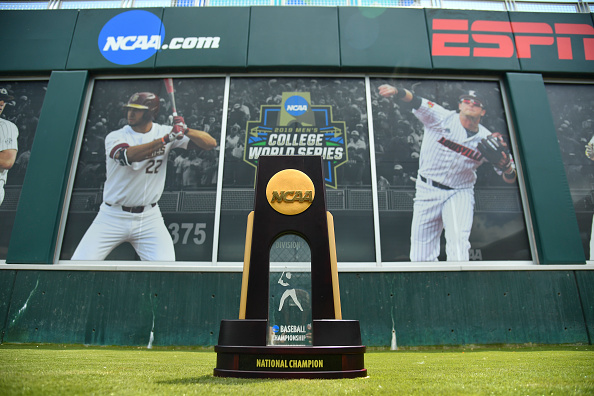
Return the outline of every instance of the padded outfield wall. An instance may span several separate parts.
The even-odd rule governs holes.
[[[339,7],[249,7],[177,9],[117,10],[47,11],[3,11],[0,22],[13,33],[0,66],[0,83],[20,93],[4,115],[20,121],[16,108],[33,115],[36,123],[20,130],[30,150],[27,167],[11,170],[6,200],[0,208],[1,318],[2,342],[41,342],[110,345],[147,345],[152,332],[155,345],[216,345],[220,320],[238,317],[245,220],[253,202],[253,177],[257,158],[236,156],[227,138],[234,135],[234,108],[245,105],[252,113],[238,122],[239,130],[267,125],[254,114],[277,114],[283,92],[307,93],[319,114],[331,115],[330,124],[354,141],[355,128],[367,146],[360,162],[352,154],[326,162],[328,207],[335,217],[343,318],[359,320],[366,346],[398,346],[521,343],[591,343],[594,323],[594,287],[589,245],[593,208],[589,162],[583,159],[584,144],[594,135],[593,120],[579,116],[594,110],[594,31],[592,15]],[[130,247],[124,246],[103,262],[76,262],[69,259],[101,202],[100,157],[100,129],[118,122],[104,115],[138,88],[161,89],[163,77],[173,77],[179,93],[178,105],[186,118],[195,111],[197,124],[217,130],[217,158],[199,154],[203,164],[218,163],[193,186],[169,184],[159,204],[175,244],[178,262],[141,263]],[[447,262],[443,251],[438,263],[410,263],[408,252],[417,149],[418,125],[376,94],[381,83],[401,84],[444,105],[451,105],[460,92],[478,86],[489,94],[489,125],[507,136],[520,176],[515,186],[505,186],[483,165],[480,170],[470,262]],[[295,250],[300,240],[284,240],[270,249],[275,261],[301,262]],[[150,18],[152,31],[116,33],[119,18]],[[110,45],[101,45],[102,37],[111,35]],[[158,36],[159,50],[154,47],[151,36]],[[406,135],[391,132],[406,127]],[[128,50],[133,59],[120,56]]]

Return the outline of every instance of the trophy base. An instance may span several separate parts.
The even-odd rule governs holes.
[[[218,344],[215,348],[217,355],[217,364],[213,375],[221,377],[260,378],[324,378],[328,379],[366,377],[368,372],[364,367],[364,355],[366,347],[361,345],[359,325],[358,321],[328,320],[313,320],[314,346],[266,346],[266,336],[267,320],[223,320]],[[331,342],[339,345],[323,345]]]
[[[365,346],[349,347],[281,347],[276,346],[262,347],[216,346],[217,358],[217,366],[214,370],[214,375],[222,377],[259,378],[325,378],[329,379],[367,377],[367,371],[364,367]]]

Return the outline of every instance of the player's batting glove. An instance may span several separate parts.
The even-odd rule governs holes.
[[[491,163],[497,168],[504,172],[509,172],[512,166],[511,161],[511,156],[506,144],[500,137],[491,135],[482,139],[477,148],[486,159],[487,161]]]
[[[173,123],[174,127],[179,126],[183,133],[184,134],[186,134],[188,130],[188,128],[183,117],[179,116],[174,116],[173,119]]]
[[[165,145],[175,140],[179,140],[183,138],[184,134],[183,127],[179,125],[174,125],[171,131],[161,139],[162,143]]]
[[[173,116],[173,127],[169,134],[163,137],[162,141],[165,144],[175,140],[181,140],[188,131],[188,127],[185,123],[184,118],[180,116]]]
[[[585,149],[586,147],[585,153],[587,157],[591,160],[594,160],[594,145],[590,143],[585,146]]]

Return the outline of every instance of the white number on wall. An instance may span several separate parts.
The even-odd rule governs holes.
[[[206,223],[170,223],[168,227],[171,233],[172,239],[174,244],[178,244],[179,241],[183,246],[189,243],[193,243],[197,245],[200,245],[204,243],[207,235],[205,230],[206,228]]]

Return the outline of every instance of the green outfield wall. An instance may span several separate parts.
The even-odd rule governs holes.
[[[591,344],[594,330],[594,269],[584,250],[592,216],[584,211],[578,218],[556,132],[558,123],[547,97],[548,82],[594,86],[594,15],[418,9],[335,7],[200,7],[133,10],[154,21],[155,36],[163,40],[153,54],[133,60],[117,58],[115,52],[153,46],[151,37],[111,36],[104,48],[97,45],[110,23],[131,10],[2,11],[0,23],[11,36],[3,48],[0,81],[48,81],[31,152],[31,156],[15,210],[0,211],[6,262],[0,262],[0,343],[59,343],[146,346],[152,333],[155,346],[188,345],[216,345],[220,320],[237,318],[241,283],[241,242],[213,255],[213,268],[221,261],[234,261],[235,269],[225,272],[177,269],[168,272],[167,268],[129,270],[128,261],[108,262],[100,269],[64,269],[59,255],[86,115],[96,82],[103,79],[204,78],[359,78],[362,83],[383,78],[485,80],[499,82],[514,141],[523,194],[521,205],[530,238],[530,265],[513,266],[513,261],[493,263],[494,270],[462,265],[463,269],[400,269],[393,263],[382,270],[381,250],[372,242],[338,244],[338,261],[366,261],[357,268],[339,273],[343,318],[360,320],[364,345],[373,346],[401,346],[486,344]],[[347,235],[363,230],[373,235],[372,216],[360,222],[355,211],[349,222],[347,208],[336,217],[337,237],[350,241]],[[233,212],[219,223],[233,229],[218,236],[218,247],[210,235],[207,249],[218,249],[226,236],[243,237],[245,213]],[[208,218],[209,226],[218,218],[213,211]],[[581,156],[586,142],[577,140]],[[505,251],[505,242],[490,248]],[[396,210],[394,223],[402,221]]]
[[[593,271],[550,271],[385,272],[341,273],[339,277],[343,318],[360,320],[363,343],[368,346],[390,346],[393,341],[393,329],[397,346],[492,344],[591,344],[594,314]],[[192,345],[217,345],[220,320],[238,318],[241,281],[241,273],[190,272],[63,271],[18,270],[0,272],[0,282],[2,286],[2,343],[65,343],[95,345],[123,345],[146,346],[153,331],[153,346]]]

